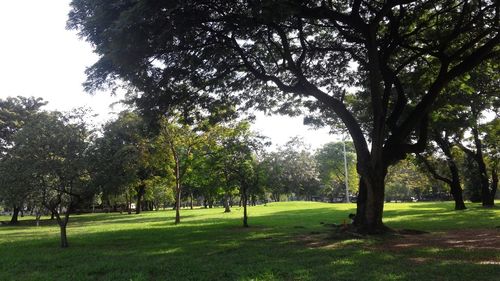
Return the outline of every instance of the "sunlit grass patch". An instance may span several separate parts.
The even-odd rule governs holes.
[[[493,281],[497,276],[499,255],[496,250],[432,247],[410,247],[394,251],[383,246],[394,241],[394,237],[340,238],[332,235],[333,228],[325,225],[345,223],[349,213],[355,212],[355,204],[332,204],[308,202],[286,202],[249,207],[249,228],[242,228],[242,208],[234,207],[231,213],[224,213],[222,208],[181,210],[182,220],[181,225],[174,225],[174,212],[170,210],[155,212],[145,212],[139,215],[117,214],[88,214],[71,216],[68,231],[70,247],[62,250],[58,246],[59,231],[57,225],[44,218],[40,227],[35,227],[31,217],[23,217],[20,226],[0,226],[0,280],[245,280],[475,280],[474,272],[481,271],[480,276]],[[491,229],[500,219],[500,209],[484,209],[470,203],[467,211],[454,211],[452,202],[439,203],[390,203],[385,206],[385,222],[392,228],[418,229],[432,232],[431,235],[466,229]]]

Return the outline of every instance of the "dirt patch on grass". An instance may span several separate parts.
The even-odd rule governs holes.
[[[296,242],[304,245],[310,248],[335,248],[343,246],[341,241],[356,239],[367,241],[362,247],[366,247],[374,250],[394,252],[395,253],[406,250],[428,248],[450,249],[451,248],[482,251],[481,250],[492,251],[500,250],[500,229],[480,229],[458,230],[431,233],[411,231],[406,230],[397,232],[383,237],[358,235],[354,233],[337,231],[331,232],[313,232],[296,237]],[[424,260],[417,259],[416,262],[424,262]]]
[[[443,248],[458,248],[476,250],[500,250],[500,229],[471,229],[469,230],[455,230],[444,232],[432,233],[417,235],[409,235],[405,234],[386,240],[377,246],[386,250],[397,251],[412,248],[422,248],[426,247]]]

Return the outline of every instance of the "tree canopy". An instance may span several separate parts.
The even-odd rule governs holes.
[[[404,158],[406,154],[424,150],[427,133],[427,117],[443,88],[454,79],[468,72],[484,60],[498,56],[500,37],[498,33],[498,9],[495,1],[456,1],[452,0],[428,1],[305,1],[299,0],[277,1],[177,1],[159,2],[128,0],[101,1],[72,0],[68,26],[79,31],[81,36],[93,44],[100,59],[88,71],[87,89],[91,91],[103,87],[114,87],[118,79],[126,82],[139,92],[135,101],[140,107],[152,110],[168,109],[171,104],[207,104],[215,100],[220,104],[237,103],[243,106],[277,110],[283,113],[296,114],[298,110],[306,108],[313,113],[318,113],[325,120],[339,118],[351,135],[357,155],[361,183],[356,224],[368,231],[382,230],[384,180],[388,166]],[[351,85],[359,88],[354,95],[367,101],[368,118],[361,117],[350,104],[346,91]]]

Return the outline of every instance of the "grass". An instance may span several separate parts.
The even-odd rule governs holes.
[[[330,237],[331,229],[319,223],[342,223],[349,213],[355,210],[355,204],[333,204],[302,202],[289,202],[250,207],[249,211],[251,228],[241,228],[241,210],[235,207],[231,213],[223,213],[221,208],[209,209],[182,210],[182,224],[174,226],[174,211],[146,212],[139,215],[115,214],[89,214],[72,216],[68,229],[70,248],[62,249],[58,248],[59,228],[52,222],[45,219],[40,227],[32,226],[32,218],[24,217],[19,226],[0,226],[0,280],[134,280],[338,280],[496,280],[500,275],[500,251],[496,249],[476,249],[429,247],[410,248],[400,251],[390,251],[381,246],[391,242],[391,237],[335,240]],[[389,227],[425,230],[437,233],[462,229],[493,229],[500,225],[500,208],[484,209],[471,203],[466,211],[453,211],[453,203],[413,203],[385,204],[385,222]],[[320,242],[317,246],[309,241]]]

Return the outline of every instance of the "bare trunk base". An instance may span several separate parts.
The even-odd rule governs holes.
[[[67,238],[66,230],[66,226],[60,226],[60,230],[61,246],[63,248],[67,248],[69,246]]]
[[[16,207],[14,207],[12,216],[10,221],[9,224],[13,225],[18,224],[18,219],[20,208]]]

